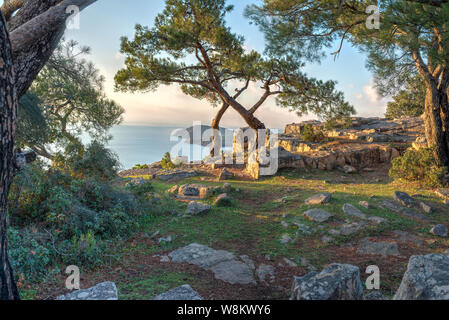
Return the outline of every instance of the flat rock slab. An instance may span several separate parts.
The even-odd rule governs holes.
[[[187,263],[196,265],[206,270],[212,271],[217,279],[219,279],[231,284],[256,284],[253,272],[247,264],[238,260],[232,253],[222,250],[215,250],[206,246],[194,243],[176,250],[169,254],[173,262],[180,263]]]
[[[112,282],[104,282],[88,289],[81,290],[77,290],[70,293],[63,295],[59,296],[54,300],[118,300],[118,294],[116,285]]]
[[[430,218],[420,213],[415,210],[410,208],[406,208],[394,202],[387,200],[381,202],[381,205],[386,208],[392,211],[403,215],[414,219],[426,220],[427,221],[431,220]]]
[[[331,198],[332,197],[330,193],[322,193],[313,196],[305,200],[305,204],[311,205],[315,205],[322,204],[330,202]]]
[[[408,232],[400,230],[396,230],[392,232],[397,236],[398,236],[398,241],[402,243],[408,243],[410,242],[415,244],[416,245],[420,246],[424,245],[424,241],[419,237]]]
[[[362,219],[367,219],[367,215],[354,206],[350,204],[344,204],[343,206],[343,210],[347,215],[355,217]]]
[[[394,300],[449,300],[449,257],[441,254],[431,254],[424,256],[412,256],[409,261],[408,266],[403,278],[400,286],[393,299]]]
[[[190,285],[185,285],[178,287],[168,291],[155,297],[153,300],[173,300],[177,301],[181,300],[185,301],[196,300],[204,300],[197,292],[190,287]]]
[[[357,251],[358,254],[373,255],[390,256],[395,256],[399,255],[399,253],[397,243],[393,242],[374,242],[369,240],[365,238],[366,239],[362,239],[361,244],[358,250]]]
[[[304,213],[305,217],[313,221],[321,223],[328,221],[329,219],[333,217],[333,215],[321,209],[312,209],[310,210],[309,210]]]
[[[196,201],[191,201],[188,205],[186,213],[192,215],[197,215],[206,213],[210,211],[211,207],[212,206],[208,204],[204,204]]]

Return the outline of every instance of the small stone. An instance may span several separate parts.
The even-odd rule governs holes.
[[[292,242],[292,239],[289,234],[285,234],[281,237],[280,241],[282,244],[286,244],[290,242],[291,240]]]
[[[444,238],[448,237],[448,231],[445,225],[440,224],[433,227],[430,232],[435,235],[440,237],[444,237]]]
[[[306,211],[304,214],[307,218],[313,221],[321,223],[328,221],[329,219],[333,217],[333,215],[323,210],[319,209],[313,209]]]
[[[181,300],[185,301],[198,300],[203,300],[203,298],[194,290],[188,285],[185,285],[178,287],[159,295],[154,298],[153,300],[177,300],[175,301]]]
[[[273,282],[275,278],[275,269],[273,266],[269,265],[261,264],[257,269],[256,273],[258,277],[261,282]]]
[[[402,205],[409,208],[413,207],[415,205],[416,201],[406,193],[398,191],[397,190],[394,194],[394,199]]]
[[[318,194],[311,197],[306,200],[305,199],[305,204],[312,205],[322,204],[330,202],[330,201],[332,197],[330,193],[320,193],[322,194]]]
[[[327,236],[326,235],[322,237],[321,240],[323,243],[329,243],[333,241],[335,239],[331,238],[333,237]]]
[[[287,222],[283,221],[282,220],[281,224],[283,228],[288,228],[289,226],[289,224]]]
[[[230,193],[232,191],[232,187],[230,183],[225,183],[223,186],[223,190],[224,188],[225,192]]]
[[[361,201],[360,200],[359,205],[365,208],[366,209],[370,209],[371,207],[369,203],[370,202],[365,201]]]
[[[162,237],[158,239],[158,243],[160,244],[162,242],[170,243],[172,240],[172,238],[170,234],[168,237],[164,238]]]
[[[163,256],[160,258],[160,262],[163,263],[168,263],[170,262],[170,258],[167,256]]]
[[[424,202],[420,202],[420,206],[423,211],[429,214],[433,212],[434,210],[434,208],[430,205]]]
[[[354,206],[350,204],[344,204],[343,209],[344,212],[348,215],[362,219],[366,219],[367,217],[366,215],[357,208]]]
[[[292,261],[287,258],[284,258],[283,261],[290,267],[297,267],[297,264],[296,263]]]
[[[186,213],[189,214],[194,215],[203,214],[209,212],[211,208],[211,206],[207,204],[200,203],[196,201],[191,201],[188,205],[188,207]]]
[[[344,173],[349,174],[357,173],[357,169],[354,167],[349,165],[345,165],[342,169]]]
[[[368,220],[377,224],[380,224],[387,221],[386,219],[381,217],[375,216],[370,216],[372,217],[368,217]]]

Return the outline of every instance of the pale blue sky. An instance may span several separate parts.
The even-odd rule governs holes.
[[[164,8],[164,0],[98,0],[95,4],[87,8],[81,13],[79,30],[69,30],[66,34],[66,39],[74,39],[83,45],[89,45],[92,49],[92,55],[88,58],[95,63],[107,79],[106,90],[107,94],[118,102],[126,109],[125,122],[129,124],[148,124],[167,125],[190,124],[194,121],[210,122],[215,111],[205,103],[185,96],[175,87],[162,87],[153,93],[138,94],[118,93],[113,92],[113,77],[123,64],[123,58],[119,53],[120,37],[125,35],[133,37],[135,24],[152,25],[156,14]],[[365,69],[365,57],[346,43],[342,53],[336,61],[331,56],[319,65],[310,65],[306,67],[307,73],[314,77],[325,80],[333,79],[339,81],[338,88],[345,92],[345,96],[356,108],[360,116],[383,116],[386,100],[379,100],[372,86],[372,75]],[[264,45],[263,34],[243,16],[244,9],[248,4],[258,2],[258,0],[229,0],[235,6],[234,11],[229,15],[227,20],[233,31],[244,36],[248,47],[263,51]],[[281,127],[287,123],[300,120],[296,115],[276,107],[272,99],[258,112],[258,116],[268,125],[272,127]],[[236,125],[240,120],[237,114],[231,112],[223,118],[223,125]],[[257,99],[258,93],[257,88],[253,87],[241,101],[249,103]]]

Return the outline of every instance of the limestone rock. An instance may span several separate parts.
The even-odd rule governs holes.
[[[186,212],[187,214],[196,215],[206,213],[211,209],[211,206],[209,204],[205,204],[195,201],[191,201],[188,205],[187,211]]]
[[[88,289],[74,291],[65,295],[58,296],[55,300],[118,300],[118,294],[116,285],[112,282],[104,282]]]
[[[330,201],[332,197],[330,193],[320,193],[322,194],[318,194],[311,197],[306,200],[305,199],[305,204],[311,205],[315,205],[322,204],[330,202]]]
[[[362,239],[361,244],[357,252],[359,254],[375,255],[379,255],[384,256],[399,255],[399,253],[397,243],[393,242],[374,242],[369,240],[365,238],[366,239]]]
[[[220,173],[217,180],[220,181],[227,180],[231,179],[234,175],[233,173],[229,171],[225,168],[220,172]]]
[[[261,264],[257,269],[256,273],[258,277],[261,282],[273,282],[275,278],[275,269],[273,266],[269,265]]]
[[[415,205],[416,201],[406,193],[398,191],[397,190],[394,194],[394,199],[402,205],[409,208],[413,207]]]
[[[253,273],[249,266],[245,263],[238,261],[236,257],[230,252],[222,250],[215,250],[206,246],[194,243],[176,250],[169,254],[173,262],[178,263],[187,263],[196,265],[203,269],[212,271],[217,279],[224,281],[231,284],[256,284]]]
[[[344,212],[348,215],[362,219],[366,219],[367,218],[366,214],[365,214],[359,210],[359,209],[354,206],[350,204],[344,204],[343,209]]]
[[[370,202],[365,201],[361,201],[360,200],[359,205],[365,208],[366,209],[370,209],[371,207],[369,203]]]
[[[430,205],[424,202],[420,202],[420,206],[423,211],[429,214],[433,212],[434,210],[434,208]]]
[[[309,273],[302,277],[295,277],[293,282],[291,300],[362,300],[363,291],[360,278],[360,272],[358,267],[356,266],[345,264],[332,264],[327,268],[323,269],[320,273],[314,272]]]
[[[328,221],[329,219],[333,217],[333,215],[321,209],[313,209],[306,211],[304,214],[307,218],[313,221],[321,223]]]
[[[153,300],[172,300],[177,301],[184,300],[182,301],[199,300],[204,300],[199,294],[188,285],[186,284],[168,291],[155,297]]]
[[[445,225],[441,224],[438,224],[432,228],[430,232],[435,235],[440,237],[444,237],[444,238],[448,237],[448,231]]]
[[[393,299],[396,300],[449,300],[449,257],[441,254],[432,254],[428,255],[412,256],[409,261],[408,266],[403,278],[400,286]]]
[[[180,186],[176,185],[174,186],[168,190],[167,191],[168,194],[170,194],[174,195],[178,193],[179,187]]]

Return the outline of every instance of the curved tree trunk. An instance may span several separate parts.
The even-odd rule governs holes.
[[[11,45],[8,32],[3,14],[0,13],[0,132],[1,136],[0,155],[0,300],[11,300],[20,298],[14,279],[14,277],[7,250],[8,246],[7,232],[8,218],[7,220],[8,208],[8,196],[11,183],[13,179],[15,167],[14,144],[14,140],[16,124],[16,118],[18,102],[15,85],[15,78],[12,55]]]
[[[212,139],[213,145],[210,151],[210,156],[213,158],[219,155],[221,150],[222,145],[221,143],[217,151],[215,145],[215,133],[217,129],[217,132],[220,128],[220,122],[223,116],[228,109],[230,104],[224,103],[220,109],[217,113],[215,117],[212,121],[211,127],[212,127],[213,131],[214,129]]]

